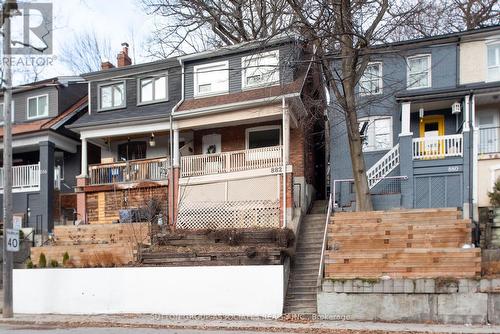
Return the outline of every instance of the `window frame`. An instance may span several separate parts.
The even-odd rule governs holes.
[[[379,95],[383,93],[383,62],[381,61],[377,61],[373,62],[369,62],[366,67],[364,72],[359,81],[359,92],[360,96],[364,96]],[[379,85],[379,91],[375,93],[366,90],[366,91],[362,88],[362,84],[363,78],[366,72],[366,68],[368,68],[368,66],[372,66],[373,65],[378,65],[379,67],[379,74],[380,74],[377,80]],[[369,80],[367,81],[371,81],[373,80]]]
[[[241,59],[242,77],[242,88],[243,90],[247,89],[251,89],[269,86],[275,85],[280,82],[280,56],[279,49],[275,49],[277,50],[273,50],[251,55],[242,57]],[[277,58],[277,63],[276,65],[277,71],[272,74],[277,73],[277,78],[269,82],[263,82],[256,84],[247,84],[247,67],[244,63],[255,59],[259,59],[267,57],[273,55]]]
[[[250,132],[257,132],[262,131],[279,129],[279,146],[282,146],[282,130],[280,125],[267,125],[265,126],[260,126],[248,128],[245,129],[245,149],[247,150],[251,149],[249,147],[249,138]]]
[[[229,62],[228,60],[222,61],[196,65],[193,68],[193,90],[194,88],[193,95],[195,97],[204,97],[225,94],[229,92]],[[224,72],[227,77],[226,83],[224,89],[216,91],[211,91],[207,93],[198,93],[198,72],[203,69],[208,68],[218,67],[222,67],[220,70],[223,74]],[[206,71],[209,73],[212,71]]]
[[[368,122],[367,132],[366,137],[368,141],[368,144],[370,144],[369,141],[372,140],[374,145],[363,146],[362,149],[363,152],[374,152],[387,151],[391,149],[394,144],[394,140],[393,117],[389,115],[381,115],[379,116],[375,116],[363,117],[358,119],[358,123],[360,126],[362,122]],[[384,148],[379,148],[375,147],[375,138],[377,137],[377,133],[375,131],[375,121],[384,119],[388,119],[390,124],[389,127],[390,128],[389,135],[390,140],[388,144],[388,147]],[[370,126],[373,126],[373,133],[370,133]]]
[[[13,98],[11,101],[11,124],[14,124],[15,120],[15,104]],[[2,121],[0,121],[0,125],[1,127],[4,123],[4,120]],[[4,104],[3,100],[0,104],[2,106],[4,106],[5,102]],[[3,111],[3,119],[5,119],[4,114],[5,111]],[[2,114],[1,112],[0,114]]]
[[[499,55],[498,59],[500,60],[500,40],[494,40],[486,43],[486,82],[493,82],[500,81],[500,62],[496,65],[492,67],[489,66],[489,60],[488,56],[489,54],[488,49],[491,47],[497,47],[499,51]],[[490,78],[490,68],[496,68],[498,69],[498,73],[496,78]]]
[[[137,78],[137,104],[138,106],[142,105],[146,105],[158,103],[165,102],[169,101],[169,88],[168,83],[169,85],[168,71],[164,71],[166,72],[162,72],[155,74],[149,75],[145,75]],[[142,101],[142,81],[147,79],[153,79],[153,99],[150,101]],[[155,80],[164,77],[166,81],[165,84],[166,93],[165,95],[166,97],[162,99],[154,99],[155,92],[154,85]]]
[[[407,81],[406,84],[406,88],[409,90],[419,89],[432,88],[432,56],[429,52],[425,54],[419,54],[407,57],[406,60],[406,70],[407,74],[406,77]],[[411,87],[410,84],[410,60],[418,58],[424,58],[424,57],[428,59],[428,69],[427,71],[428,85],[426,86]]]
[[[101,83],[97,85],[97,109],[100,113],[100,111],[105,111],[122,109],[127,107],[127,87],[126,80],[116,80],[118,81],[113,81],[109,82]],[[103,87],[107,87],[116,85],[120,85],[118,84],[123,84],[124,90],[123,88],[124,93],[123,104],[119,106],[114,106],[106,108],[102,108],[102,104],[101,106],[102,101],[101,90]],[[112,99],[113,101],[113,96]]]
[[[42,95],[31,96],[27,97],[26,102],[26,114],[27,120],[31,120],[45,118],[49,117],[50,112],[49,109],[49,94],[40,94]],[[46,114],[42,115],[39,114],[39,110],[38,99],[44,97],[46,97],[47,101],[47,110]],[[32,117],[30,117],[29,108],[29,103],[31,99],[36,99],[37,101],[37,115]]]

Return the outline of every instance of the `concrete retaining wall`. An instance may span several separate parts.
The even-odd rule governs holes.
[[[500,324],[500,279],[480,280],[462,279],[458,280],[442,279],[396,279],[392,280],[369,281],[363,280],[323,281],[322,291],[318,292],[318,313],[325,317],[340,317],[352,320],[377,321],[439,322],[444,323],[485,323]]]
[[[146,267],[134,268],[22,269],[14,270],[14,312],[36,314],[102,314],[141,313],[171,315],[228,315],[251,316],[278,316],[282,314],[284,285],[283,266],[231,266],[197,267]]]

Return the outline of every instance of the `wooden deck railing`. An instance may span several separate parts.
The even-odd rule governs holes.
[[[18,166],[12,166],[12,191],[17,192],[40,191],[40,163],[34,164]],[[0,167],[0,191],[3,191],[4,183],[4,169]]]
[[[181,158],[181,177],[198,176],[222,173],[243,171],[262,168],[276,167],[282,165],[282,146],[268,147],[253,149],[226,152],[211,154],[185,156]]]
[[[149,159],[127,161],[115,163],[98,164],[89,166],[89,185],[103,185],[117,183],[148,181],[155,181],[166,180],[168,175],[168,171],[170,164],[170,160],[168,157]]]
[[[457,134],[455,135],[450,135],[431,137],[413,138],[413,159],[436,159],[448,157],[455,157],[463,155],[463,138],[462,134]]]

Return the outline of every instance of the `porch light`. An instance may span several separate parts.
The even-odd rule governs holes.
[[[420,107],[419,112],[419,116],[421,120],[424,116],[424,108],[422,107]]]
[[[461,103],[457,102],[456,102],[452,104],[452,114],[457,114],[461,112]]]
[[[154,133],[152,133],[150,139],[149,144],[151,147],[155,147],[156,144],[155,139]]]

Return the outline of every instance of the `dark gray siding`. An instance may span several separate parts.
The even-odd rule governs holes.
[[[243,57],[249,56],[268,51],[279,50],[280,60],[280,79],[281,83],[289,83],[294,81],[295,77],[295,61],[300,53],[301,52],[295,43],[287,43],[278,46],[266,48],[262,47],[251,51],[247,50],[230,54],[188,62],[185,65],[185,98],[190,99],[194,97],[194,67],[198,65],[210,64],[215,62],[228,61],[229,63],[229,93],[240,92],[242,89],[242,77],[241,62]]]
[[[91,81],[91,114],[87,113],[73,123],[75,126],[82,126],[104,123],[125,122],[138,118],[157,117],[162,116],[166,118],[170,115],[172,108],[177,104],[181,97],[181,73],[180,66],[176,67],[159,69],[155,72],[151,72],[133,75],[128,76],[122,79],[118,78],[96,81]],[[138,105],[138,79],[143,76],[148,75],[164,71],[168,71],[168,101],[150,104]],[[118,81],[124,79],[126,87],[126,106],[120,109],[101,111],[98,110],[98,86],[104,83]]]
[[[16,93],[13,95],[14,105],[14,123],[19,123],[30,122],[36,119],[28,120],[27,115],[27,99],[31,97],[48,94],[49,107],[48,114],[47,118],[51,118],[57,116],[59,113],[59,108],[58,93],[57,88],[53,87],[45,87],[37,89],[24,92]],[[3,103],[3,98],[4,97],[0,98],[0,103]]]
[[[59,114],[65,111],[75,104],[75,103],[88,94],[87,84],[83,83],[71,83],[67,86],[59,86]]]

